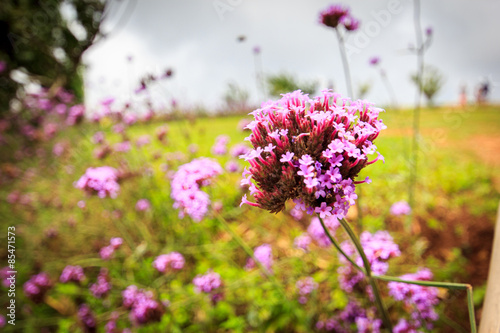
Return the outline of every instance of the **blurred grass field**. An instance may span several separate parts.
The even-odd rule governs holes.
[[[156,121],[132,125],[124,134],[133,146],[129,152],[114,152],[103,160],[94,159],[92,136],[98,131],[103,131],[110,146],[123,140],[122,136],[112,131],[112,123],[105,120],[98,124],[89,123],[62,131],[53,139],[19,155],[20,143],[9,137],[0,157],[2,176],[0,214],[3,231],[10,225],[17,225],[17,262],[20,281],[26,281],[31,274],[42,269],[56,277],[67,264],[81,265],[97,272],[99,267],[106,264],[122,288],[132,283],[145,287],[158,286],[165,282],[150,269],[152,261],[157,254],[176,249],[185,254],[188,265],[197,273],[203,273],[210,267],[218,267],[225,279],[235,281],[232,287],[239,288],[261,278],[257,271],[245,276],[240,272],[247,257],[229,235],[218,227],[216,219],[210,217],[199,223],[179,219],[170,199],[169,177],[180,165],[200,156],[212,157],[211,148],[217,136],[222,134],[230,136],[229,146],[243,142],[248,133],[238,130],[240,115],[220,118],[195,118],[168,122]],[[385,158],[385,165],[379,162],[363,171],[359,178],[369,177],[374,181],[369,185],[362,185],[363,228],[372,232],[382,229],[389,229],[405,254],[391,263],[390,274],[402,274],[424,264],[435,273],[436,280],[472,283],[476,291],[476,305],[480,308],[489,261],[492,232],[500,193],[500,106],[482,106],[463,109],[441,108],[423,110],[421,114],[421,133],[415,215],[410,234],[404,232],[404,219],[389,216],[390,204],[408,198],[409,152],[411,144],[412,110],[389,110],[380,116],[389,128],[382,132],[375,143]],[[276,253],[277,277],[290,292],[295,277],[311,273],[319,280],[327,280],[338,258],[332,250],[318,249],[318,256],[314,258],[293,248],[293,239],[307,228],[307,220],[296,221],[286,212],[274,215],[249,206],[238,208],[243,192],[239,187],[240,173],[225,172],[210,189],[211,202],[222,202],[222,213],[234,229],[252,248],[263,243],[272,243]],[[116,199],[88,197],[72,185],[88,168],[109,165],[128,172],[130,177],[122,181],[120,193]],[[122,271],[99,259],[98,250],[115,236],[123,237],[127,246],[120,255],[126,269]],[[188,309],[183,309],[189,300],[169,295],[173,301],[171,311],[179,311],[178,321],[189,320]],[[63,303],[71,301],[61,298],[52,300],[52,309],[40,310],[49,323]],[[265,296],[246,292],[242,287],[233,301],[261,299],[261,311],[265,306]],[[10,205],[5,198],[14,191],[29,195],[29,202]],[[447,314],[456,322],[467,328],[465,302],[463,308]],[[174,295],[193,274],[186,271],[170,284]],[[151,200],[152,211],[138,213],[133,207],[140,198]],[[166,145],[155,139],[155,131],[165,124],[169,128]],[[60,157],[53,156],[52,149],[56,142],[66,144],[66,152]],[[133,143],[142,135],[151,135],[152,143],[140,148]],[[22,325],[36,331],[35,319],[25,315]],[[238,308],[224,309],[233,314],[230,325],[238,325]],[[445,297],[449,306],[453,307],[453,297],[463,297],[457,294]],[[230,160],[230,156],[216,157],[222,166]],[[342,297],[323,290],[329,295],[341,304]],[[256,311],[257,321],[271,316]],[[3,248],[0,255],[6,262],[7,252]],[[80,201],[86,202],[84,209],[77,206]],[[62,290],[71,296],[76,290]]]

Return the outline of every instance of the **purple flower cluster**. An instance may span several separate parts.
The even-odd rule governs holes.
[[[241,144],[237,144],[231,147],[230,151],[230,155],[236,158],[241,157],[239,156],[243,155],[247,154],[250,150],[250,149],[247,145],[243,144],[239,143]]]
[[[109,195],[112,198],[116,198],[119,191],[120,187],[118,183],[118,174],[117,170],[111,167],[107,166],[92,168],[88,168],[83,176],[76,182],[75,186],[78,188],[83,190],[88,193],[92,194],[96,193],[100,198],[104,198]]]
[[[144,136],[140,136],[136,141],[136,146],[138,147],[142,147],[149,144],[151,141],[151,139],[149,135],[142,135]]]
[[[96,319],[89,306],[85,304],[83,304],[79,307],[78,312],[78,317],[82,324],[85,329],[85,332],[95,331],[96,323]]]
[[[89,289],[96,298],[100,298],[104,297],[108,294],[112,287],[110,281],[110,277],[109,277],[107,269],[103,268],[102,267],[99,274],[98,274],[96,283],[91,285]]]
[[[107,260],[111,259],[111,258],[114,253],[114,251],[121,247],[123,243],[123,239],[119,237],[115,237],[110,239],[110,244],[100,249],[100,255],[103,260]]]
[[[391,258],[399,256],[401,253],[397,244],[395,244],[392,238],[387,231],[377,231],[374,235],[366,231],[361,234],[360,241],[369,263],[373,274],[378,275],[382,275],[386,273],[389,267],[387,261]],[[339,254],[339,260],[346,265],[338,268],[339,277],[339,281],[341,288],[348,292],[352,292],[355,286],[364,279],[364,274],[353,267],[343,256]],[[341,247],[347,255],[354,256],[355,263],[362,267],[363,265],[362,259],[359,255],[356,250],[350,242],[346,241],[341,244]],[[370,288],[367,292],[371,292]]]
[[[254,256],[256,260],[270,272],[272,271],[273,259],[272,253],[272,249],[271,245],[267,244],[262,244],[254,249]],[[245,268],[247,269],[251,269],[255,267],[256,267],[256,265],[255,261],[251,258],[249,258],[246,264]]]
[[[202,275],[197,275],[193,280],[194,287],[196,292],[199,293],[203,292],[204,293],[210,294],[211,300],[213,304],[217,303],[219,301],[223,299],[223,295],[222,289],[223,285],[221,278],[219,274],[210,270],[206,274]]]
[[[179,217],[182,218],[187,214],[195,221],[199,223],[207,213],[210,202],[208,194],[202,191],[200,187],[209,185],[212,178],[222,173],[223,169],[216,161],[206,158],[198,158],[186,164],[182,165],[173,177],[171,184],[171,195],[175,202],[173,207],[179,210]]]
[[[156,258],[153,263],[153,267],[162,273],[168,272],[174,270],[179,270],[183,268],[185,263],[184,257],[180,253],[176,252],[169,252],[171,253],[161,255]]]
[[[349,8],[340,4],[336,4],[332,5],[320,13],[320,23],[326,26],[333,28],[337,28],[340,24],[344,26],[346,30],[350,31],[354,31],[358,29],[360,21],[351,16]]]
[[[149,201],[150,200],[145,199],[142,199],[138,200],[135,207],[137,211],[146,211],[150,209],[151,205]]]
[[[7,288],[9,287],[11,283],[9,279],[11,276],[11,274],[9,272],[12,270],[8,267],[10,266],[6,266],[1,269],[0,270],[0,278],[2,281],[2,285]]]
[[[67,265],[63,270],[61,274],[59,279],[61,283],[76,282],[78,283],[85,279],[85,277],[83,269],[81,266],[75,266]]]
[[[296,282],[296,288],[298,289],[299,293],[299,302],[304,305],[307,301],[307,296],[312,293],[312,292],[318,288],[318,284],[316,283],[312,277],[306,277],[301,279]]]
[[[318,217],[312,218],[309,226],[307,230],[308,234],[317,242],[319,246],[323,247],[327,247],[332,244],[330,240],[324,230]],[[337,218],[333,216],[326,218],[324,220],[325,225],[333,236],[336,230],[340,227],[340,223],[339,223]]]
[[[251,164],[249,170],[244,169],[242,185],[249,185],[250,193],[254,196],[256,203],[248,201],[245,194],[242,202],[274,212],[283,211],[287,199],[294,199],[297,208],[306,211],[310,214],[317,213],[322,217],[334,216],[339,219],[345,217],[350,206],[354,205],[356,199],[355,184],[369,182],[368,177],[365,181],[355,182],[354,179],[363,168],[381,158],[380,153],[377,158],[369,162],[367,156],[376,152],[376,147],[373,143],[380,131],[386,127],[378,117],[381,110],[364,101],[352,102],[329,90],[324,90],[321,95],[312,99],[298,91],[286,94],[278,101],[264,103],[261,108],[251,112],[256,119],[247,126],[253,131],[248,139],[255,148],[242,157]]]
[[[425,330],[432,330],[433,324],[439,317],[434,308],[439,303],[438,292],[438,288],[395,282],[389,282],[388,285],[390,295],[398,301],[403,301],[409,313],[411,311],[411,319],[407,321],[403,319],[396,325],[394,332],[417,332],[421,327]],[[428,281],[432,279],[433,275],[429,269],[425,268],[414,274],[407,274],[399,277],[400,279],[418,281]]]
[[[241,171],[240,166],[238,163],[239,162],[234,161],[230,160],[232,161],[228,161],[225,166],[226,171],[231,172],[229,173],[234,173],[240,171]]]
[[[411,212],[411,208],[407,202],[405,201],[400,201],[396,202],[391,206],[390,211],[391,214],[396,216],[405,215],[409,215]]]
[[[76,125],[82,121],[85,113],[85,106],[80,104],[72,106],[69,110],[68,115],[68,116],[66,120],[66,124],[70,126]]]
[[[47,273],[41,271],[41,273],[34,275],[23,285],[23,289],[26,296],[34,302],[37,303],[41,303],[44,297],[48,290],[52,287],[52,283]]]
[[[376,56],[375,56],[371,58],[370,59],[369,61],[370,65],[377,66],[375,65],[379,64],[380,60],[380,57]]]
[[[307,251],[309,250],[309,246],[312,240],[310,236],[308,234],[304,233],[295,238],[294,241],[294,247]]]
[[[226,135],[220,135],[216,138],[214,146],[212,146],[212,153],[215,155],[225,155],[227,152],[227,145],[229,142],[230,138]]]
[[[356,301],[350,301],[347,305],[340,313],[324,321],[318,321],[315,327],[319,330],[332,331],[338,333],[350,333],[354,332],[363,333],[379,333],[383,322],[379,319],[375,319],[373,315],[374,311],[372,309],[364,310]],[[356,330],[351,327],[355,324]]]
[[[131,285],[122,292],[123,304],[126,308],[131,310],[130,314],[130,318],[132,322],[138,325],[146,324],[147,323],[160,321],[164,311],[164,309],[161,303],[154,299],[154,295],[150,292],[139,289],[134,285]]]

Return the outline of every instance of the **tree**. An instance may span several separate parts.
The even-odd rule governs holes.
[[[83,100],[83,82],[81,72],[79,68],[83,53],[92,45],[105,35],[101,32],[101,25],[113,1],[92,0],[3,0],[0,9],[0,61],[5,61],[7,69],[0,74],[0,115],[7,111],[11,100],[21,93],[25,83],[30,82],[37,83],[46,88],[62,87],[74,93],[79,100]],[[12,78],[12,71],[21,72],[26,79],[21,82]]]
[[[233,82],[228,83],[226,92],[224,96],[224,100],[226,104],[227,108],[229,112],[236,112],[246,110],[248,109],[248,101],[249,95],[247,91],[239,86]]]
[[[420,84],[418,81],[418,76],[414,74],[411,78],[414,83],[418,85],[419,83],[423,93],[426,97],[428,106],[434,106],[434,97],[439,91],[442,87],[444,83],[444,79],[442,75],[439,70],[435,67],[431,66],[426,66],[423,73],[422,78]]]
[[[267,83],[269,86],[269,92],[273,97],[278,97],[282,94],[294,91],[299,89],[303,92],[309,94],[314,94],[317,88],[317,82],[297,82],[294,77],[289,74],[285,73],[281,73],[276,75],[271,75],[267,77]]]

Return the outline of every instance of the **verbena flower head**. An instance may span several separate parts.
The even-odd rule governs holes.
[[[102,167],[92,168],[88,168],[83,176],[76,182],[75,186],[80,189],[81,189],[90,194],[97,194],[100,198],[104,198],[108,196],[115,199],[119,191],[120,187],[118,183],[118,171],[112,167],[106,166]]]
[[[184,257],[180,253],[176,252],[170,252],[172,253],[160,255],[156,258],[153,263],[153,267],[159,271],[159,272],[163,273],[175,270],[179,270],[183,268],[185,263]]]
[[[312,293],[312,292],[318,288],[318,284],[316,283],[312,277],[306,277],[301,279],[296,282],[296,288],[297,288],[300,295],[299,300],[300,304],[305,304],[307,301],[307,296]]]
[[[67,265],[63,270],[59,279],[62,283],[72,282],[76,282],[78,283],[82,281],[85,277],[83,269],[81,266],[75,266]]]
[[[380,60],[380,57],[376,56],[375,56],[371,58],[370,59],[369,61],[370,65],[377,66],[375,65],[379,64]]]
[[[222,173],[223,169],[216,161],[206,158],[198,158],[180,167],[173,177],[171,184],[171,195],[175,202],[173,207],[179,210],[179,215],[181,219],[187,214],[195,221],[199,223],[207,213],[210,202],[208,194],[202,191],[201,188],[210,184],[212,178]]]
[[[223,283],[219,274],[210,270],[206,274],[202,275],[198,275],[193,279],[193,283],[195,288],[195,292],[199,293],[203,292],[204,293],[210,294],[210,297],[213,304],[215,304],[223,298],[223,293],[222,291]]]
[[[327,247],[332,244],[329,238],[325,232],[318,217],[311,218],[311,222],[307,230],[308,234],[317,242],[319,246],[323,247]],[[336,230],[340,227],[340,223],[338,221],[335,217],[329,217],[324,220],[325,226],[327,227],[331,234],[334,234]]]
[[[439,304],[438,289],[434,287],[428,287],[397,282],[388,282],[389,293],[395,300],[404,302],[405,306],[411,314],[411,318],[407,321],[400,321],[396,327],[398,327],[397,332],[406,332],[404,329],[409,328],[407,332],[417,331],[421,328],[425,330],[432,330],[432,323],[439,318],[438,314],[433,308]],[[419,270],[417,273],[400,276],[400,279],[418,281],[428,281],[432,279],[433,275],[429,269],[425,268]]]
[[[79,307],[78,312],[78,317],[85,329],[84,331],[87,332],[91,332],[95,331],[96,324],[96,320],[94,315],[89,306],[85,304],[83,304]]]
[[[226,135],[220,135],[216,138],[214,146],[212,146],[212,153],[215,155],[225,155],[227,152],[227,145],[229,142],[230,138]]]
[[[96,298],[100,298],[104,297],[108,294],[112,287],[110,281],[110,277],[109,277],[107,269],[101,268],[101,270],[97,277],[97,279],[96,283],[92,284],[89,289]]]
[[[395,203],[391,206],[390,211],[391,214],[396,216],[405,215],[409,215],[411,212],[411,208],[407,202],[405,201],[400,201]]]
[[[334,4],[336,5],[332,5],[320,13],[320,23],[321,23],[329,27],[335,28],[341,23],[341,19],[345,16],[349,14],[349,8],[340,4]]]
[[[272,247],[268,244],[263,244],[257,247],[256,247],[254,251],[254,255],[255,259],[269,271],[272,271],[273,260],[272,251]],[[251,269],[257,266],[256,265],[256,264],[252,258],[249,258],[245,267],[247,269]]]
[[[248,138],[254,149],[242,157],[250,163],[250,168],[244,170],[242,185],[248,185],[257,203],[250,202],[244,195],[242,202],[274,212],[283,211],[287,199],[294,199],[297,207],[311,214],[315,212],[323,217],[334,216],[339,219],[345,217],[350,206],[354,205],[357,196],[355,192],[355,178],[363,168],[381,158],[381,154],[372,161],[368,161],[368,155],[375,153],[377,148],[373,143],[380,131],[386,127],[378,117],[382,109],[373,107],[371,103],[360,100],[353,102],[329,90],[324,90],[321,95],[311,99],[299,90],[285,95],[278,101],[264,103],[261,108],[251,112],[255,119],[247,127],[253,131]]]
[[[27,298],[31,299],[34,303],[41,303],[44,297],[48,290],[52,287],[52,283],[47,273],[41,271],[41,273],[34,275],[23,285],[23,289],[25,294]]]
[[[130,318],[133,323],[137,325],[142,325],[147,323],[160,321],[165,309],[161,303],[154,299],[154,295],[150,292],[139,289],[134,285],[131,285],[122,292],[123,304],[126,308],[131,310],[130,314]]]
[[[392,238],[387,231],[377,231],[374,235],[366,231],[361,234],[360,241],[369,263],[373,274],[380,275],[384,275],[387,271],[389,267],[387,261],[392,258],[400,256],[401,253],[397,244],[395,244]],[[358,283],[364,280],[364,274],[355,269],[343,256],[339,254],[339,259],[345,266],[339,267],[338,271],[339,275],[339,281],[341,288],[350,293]],[[358,266],[363,266],[363,260],[350,242],[346,241],[341,244],[341,247],[346,254],[353,257]],[[367,290],[370,294],[371,289]]]
[[[149,201],[150,200],[145,199],[142,199],[138,200],[135,207],[137,211],[146,211],[150,209],[151,205]]]

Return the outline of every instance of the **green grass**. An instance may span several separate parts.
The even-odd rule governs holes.
[[[85,267],[89,281],[95,279],[100,267],[108,267],[117,288],[107,302],[93,299],[86,288],[68,288],[60,285],[50,294],[55,303],[68,302],[74,307],[83,299],[90,301],[104,322],[113,307],[120,304],[119,291],[131,284],[152,289],[172,302],[170,310],[175,316],[165,316],[161,323],[140,330],[145,332],[168,328],[173,331],[214,330],[218,327],[239,331],[292,329],[306,332],[324,312],[345,307],[346,295],[339,291],[335,273],[338,263],[334,250],[316,248],[310,254],[293,249],[293,239],[307,229],[307,221],[297,222],[286,212],[274,215],[249,206],[238,208],[243,191],[238,187],[240,174],[224,173],[208,191],[213,202],[220,201],[223,206],[223,214],[237,234],[252,248],[263,243],[271,243],[276,260],[275,272],[290,302],[284,302],[271,283],[257,271],[243,271],[247,255],[218,224],[217,220],[210,217],[200,223],[178,218],[170,196],[169,177],[180,165],[200,156],[212,156],[211,147],[219,134],[230,136],[230,146],[242,142],[248,134],[236,129],[241,116],[221,118],[205,118],[164,123],[159,121],[131,126],[125,135],[133,143],[141,135],[151,135],[152,143],[142,148],[132,147],[130,152],[112,154],[103,160],[94,160],[91,138],[96,131],[104,131],[110,146],[123,139],[112,131],[112,123],[88,124],[65,130],[52,140],[40,144],[38,155],[16,160],[6,158],[22,146],[12,138],[4,148],[1,169],[15,168],[20,174],[13,178],[3,177],[0,198],[6,198],[14,189],[31,196],[31,205],[9,204],[4,200],[0,201],[0,216],[3,231],[9,224],[17,227],[17,265],[19,273],[18,288],[35,272],[46,270],[55,280],[67,264],[78,264]],[[500,107],[483,107],[464,110],[437,109],[423,110],[421,120],[422,136],[417,194],[416,218],[427,222],[429,228],[443,233],[450,232],[435,212],[441,210],[452,216],[460,216],[460,211],[493,223],[500,196],[492,183],[500,170],[480,158],[481,148],[463,144],[482,136],[500,139]],[[451,249],[447,261],[424,255],[429,245],[421,236],[406,234],[393,225],[404,221],[389,217],[389,208],[394,201],[407,200],[409,142],[408,130],[411,126],[411,111],[388,111],[381,116],[389,129],[374,142],[387,162],[378,162],[363,171],[359,178],[370,176],[372,184],[363,186],[364,229],[371,231],[390,228],[396,240],[405,251],[403,256],[391,262],[390,273],[396,275],[415,271],[420,264],[430,266],[438,278],[454,282],[466,282],[465,262],[460,249]],[[88,168],[107,165],[131,172],[133,176],[123,181],[117,199],[87,197],[72,185]],[[203,296],[193,293],[190,283],[193,277],[211,268],[216,269],[227,283],[227,299],[213,308]],[[155,256],[177,250],[186,256],[187,268],[171,279],[168,285],[150,265]],[[60,315],[54,306],[46,305],[35,307],[34,317],[19,314],[19,322],[35,332],[38,328],[35,318],[54,319],[57,327],[76,329],[74,314]],[[294,285],[297,278],[311,274],[321,286],[315,298],[323,304],[310,304],[304,308],[294,300]],[[113,261],[106,262],[99,259],[98,252],[111,237],[122,236],[127,243]],[[70,149],[59,159],[50,152],[55,142],[65,142]],[[163,124],[169,127],[166,145],[153,138],[156,129]],[[135,212],[135,203],[142,198],[150,199],[153,209],[149,212]],[[56,229],[58,236],[51,238],[45,236],[48,229]],[[223,167],[231,158],[224,156],[216,158]],[[454,233],[464,233],[458,219]],[[84,199],[86,206],[83,210],[76,205]],[[188,152],[194,143],[198,148],[196,152]],[[2,258],[6,257],[6,249],[1,249]],[[3,293],[0,302],[7,302]]]

